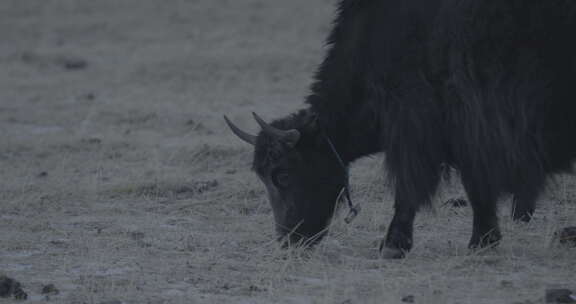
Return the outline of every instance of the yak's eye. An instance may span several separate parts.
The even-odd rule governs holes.
[[[278,170],[272,174],[272,179],[274,183],[277,187],[287,187],[290,183],[290,178],[289,174],[286,171]]]

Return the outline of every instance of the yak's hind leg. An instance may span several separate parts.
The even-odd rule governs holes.
[[[518,180],[518,185],[514,186],[513,194],[514,192],[511,212],[514,221],[529,222],[531,219],[535,210],[536,202],[543,187],[545,178],[543,173],[537,169],[532,172],[526,172],[521,174],[522,178]]]
[[[524,189],[525,191],[515,193],[512,200],[512,207],[511,212],[513,220],[516,221],[529,222],[531,219],[535,210],[536,200],[538,196],[539,192],[528,189]]]
[[[469,244],[469,248],[473,249],[496,246],[501,239],[501,234],[498,223],[497,210],[497,195],[494,191],[490,191],[490,187],[485,187],[475,179],[463,174],[462,177],[462,183],[466,191],[473,210],[473,232]]]

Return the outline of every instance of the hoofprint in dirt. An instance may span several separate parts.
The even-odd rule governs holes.
[[[564,175],[551,184],[531,224],[513,224],[508,218],[508,202],[502,203],[502,226],[506,241],[498,249],[472,254],[465,249],[471,225],[470,207],[456,208],[439,202],[463,195],[455,176],[443,185],[433,211],[424,211],[417,217],[417,245],[404,261],[379,260],[376,249],[391,215],[392,203],[379,156],[355,163],[351,177],[354,200],[362,203],[363,211],[350,226],[342,223],[342,215],[336,217],[328,238],[313,251],[281,251],[274,239],[272,216],[262,187],[250,169],[251,151],[225,128],[221,114],[227,114],[246,130],[257,130],[249,112],[256,110],[267,119],[282,116],[301,106],[311,76],[322,55],[322,42],[332,14],[333,1],[225,0],[129,0],[123,1],[55,0],[33,1],[7,0],[0,2],[0,181],[0,274],[17,280],[28,295],[27,303],[43,303],[47,298],[57,303],[271,303],[399,303],[403,299],[421,303],[537,303],[544,299],[546,288],[576,288],[576,249],[556,243],[555,231],[576,224],[575,179]],[[51,283],[58,292],[43,293]]]

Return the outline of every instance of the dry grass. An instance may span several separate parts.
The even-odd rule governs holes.
[[[272,218],[262,187],[249,169],[251,150],[227,131],[220,116],[225,113],[248,130],[256,130],[249,114],[254,109],[267,118],[282,116],[301,106],[311,74],[322,56],[322,43],[332,12],[332,1],[228,0],[98,0],[4,0],[0,2],[0,190],[0,272],[21,281],[33,304],[45,301],[41,286],[52,283],[61,291],[50,299],[57,303],[101,303],[116,299],[126,303],[399,303],[404,296],[413,295],[416,303],[539,303],[549,286],[576,287],[576,250],[558,247],[552,240],[555,229],[576,223],[574,177],[562,177],[544,197],[534,221],[526,225],[514,224],[504,215],[502,221],[505,242],[498,249],[472,254],[465,249],[472,225],[468,208],[454,209],[437,203],[434,211],[421,212],[417,221],[414,252],[398,262],[378,259],[377,246],[391,213],[391,198],[377,157],[357,162],[352,173],[353,194],[364,210],[351,225],[345,225],[338,214],[328,238],[315,250],[280,250],[273,240]],[[437,200],[463,195],[456,180],[445,184]]]

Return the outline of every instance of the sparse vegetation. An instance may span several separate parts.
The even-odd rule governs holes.
[[[393,261],[378,258],[378,244],[391,217],[392,198],[383,175],[381,156],[358,161],[351,173],[353,200],[362,204],[363,210],[350,226],[343,223],[344,213],[336,217],[328,237],[315,250],[293,249],[281,250],[275,240],[272,217],[263,187],[250,170],[251,150],[228,131],[221,117],[225,113],[246,130],[257,130],[249,111],[256,109],[267,117],[280,117],[300,107],[313,71],[321,58],[323,38],[332,15],[332,1],[282,0],[167,0],[49,0],[37,1],[1,0],[0,7],[1,22],[0,75],[0,274],[18,281],[28,296],[26,303],[45,303],[47,295],[53,303],[428,303],[541,303],[551,288],[576,290],[576,248],[559,244],[555,232],[576,224],[576,178],[562,175],[542,198],[533,222],[517,225],[508,218],[509,206],[506,197],[501,207],[504,242],[499,248],[470,254],[467,249],[471,223],[470,206],[455,208],[444,201],[463,196],[456,174],[442,186],[433,210],[419,213],[416,224],[416,246],[405,260]]]

